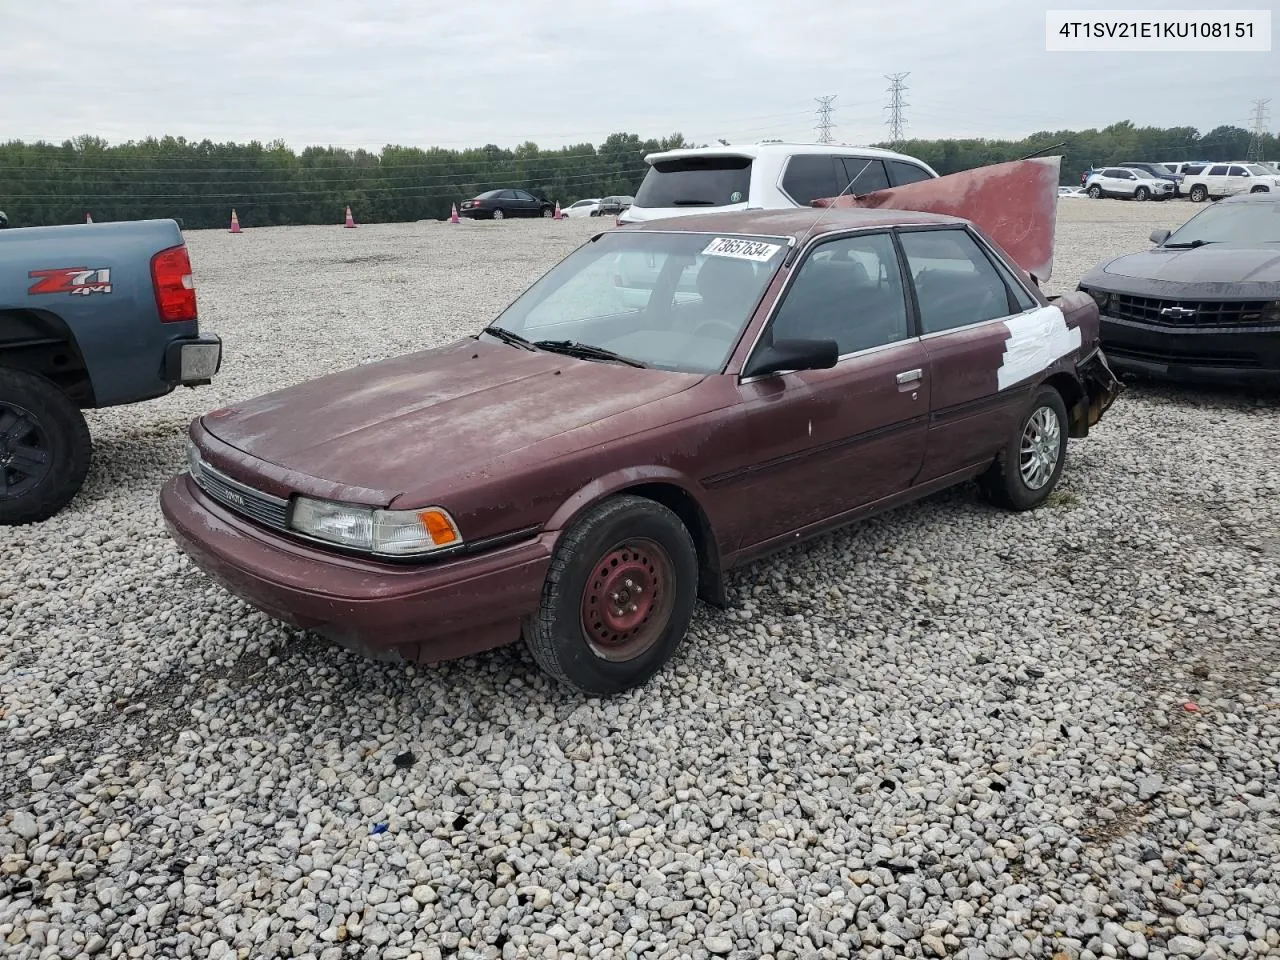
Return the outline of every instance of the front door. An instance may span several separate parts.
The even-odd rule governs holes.
[[[842,356],[834,368],[744,378],[739,386],[744,407],[750,455],[747,466],[726,477],[710,478],[724,499],[737,505],[726,513],[748,518],[731,536],[743,549],[794,533],[910,487],[923,461],[930,385],[929,360],[909,318],[901,269],[891,234],[882,232],[839,237],[819,244],[807,255],[756,347],[757,351],[777,339],[834,339]]]

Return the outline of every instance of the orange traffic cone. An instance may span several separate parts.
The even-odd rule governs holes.
[[[231,215],[230,233],[236,234],[241,232],[241,229],[235,209],[233,209]]]
[[[556,205],[553,219],[559,220],[563,219],[563,216],[559,202],[557,201]]]
[[[357,225],[354,221],[350,206],[346,207],[344,228],[356,228]]]
[[[455,202],[452,207],[450,222],[455,224],[460,222],[457,206]]]
[[[90,213],[86,212],[86,217],[85,221],[87,224],[91,224],[95,221],[93,221]]]

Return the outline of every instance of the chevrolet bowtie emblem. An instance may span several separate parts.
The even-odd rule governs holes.
[[[1185,319],[1195,315],[1196,311],[1194,309],[1178,306],[1161,308],[1160,315],[1173,319]]]

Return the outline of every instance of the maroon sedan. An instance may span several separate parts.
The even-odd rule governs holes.
[[[960,218],[895,210],[830,209],[715,214],[602,232],[553,268],[480,333],[439,348],[324,377],[200,417],[190,428],[190,468],[163,487],[162,509],[172,535],[196,563],[233,592],[278,618],[363,650],[431,663],[523,639],[548,673],[591,694],[613,694],[645,681],[670,658],[686,634],[697,598],[722,605],[727,570],[763,554],[975,477],[989,500],[1014,511],[1035,508],[1051,493],[1064,468],[1068,437],[1084,437],[1120,389],[1098,349],[1098,309],[1089,294],[1074,292],[1053,301],[977,227]]]

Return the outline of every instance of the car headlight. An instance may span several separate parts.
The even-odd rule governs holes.
[[[1110,293],[1080,286],[1079,289],[1087,293],[1094,299],[1100,310],[1105,310],[1109,303],[1111,297]]]
[[[202,459],[199,449],[193,441],[188,440],[187,445],[187,456],[188,470],[193,479],[198,479],[201,474]]]
[[[462,544],[462,540],[456,524],[447,512],[437,506],[415,510],[394,511],[303,497],[296,497],[290,519],[290,526],[299,533],[335,544],[382,556],[410,556],[421,555]]]
[[[1280,324],[1280,301],[1276,301],[1265,306],[1261,312],[1260,319],[1262,323],[1273,324]]]

